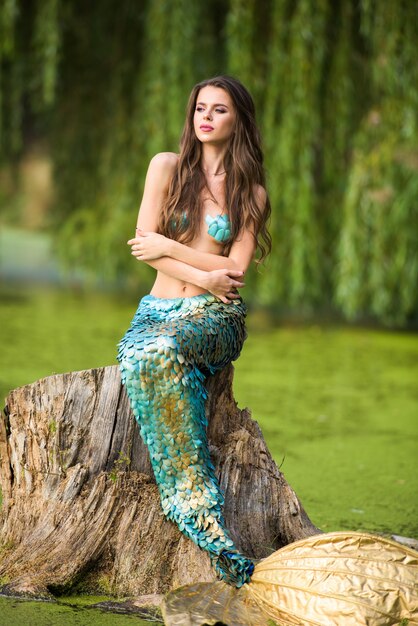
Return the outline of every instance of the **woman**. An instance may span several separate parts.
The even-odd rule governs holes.
[[[129,241],[133,256],[157,269],[157,277],[150,294],[142,299],[130,327],[121,341],[118,356],[126,389],[144,440],[148,446],[164,513],[190,538],[208,552],[219,577],[237,588],[250,581],[239,593],[219,583],[193,585],[173,591],[163,607],[166,618],[194,614],[232,624],[266,625],[271,618],[278,624],[364,625],[391,626],[405,620],[418,625],[418,600],[416,592],[417,553],[389,540],[364,533],[337,532],[310,537],[284,547],[257,564],[253,577],[254,564],[236,550],[225,527],[221,509],[223,500],[208,452],[205,428],[205,378],[238,357],[245,337],[245,306],[237,291],[244,286],[243,276],[259,245],[263,257],[270,249],[270,239],[265,226],[271,210],[265,188],[259,137],[254,118],[254,106],[246,89],[237,80],[224,76],[198,83],[191,93],[179,155],[167,153],[156,155],[149,165],[137,226],[137,236]]]
[[[157,270],[157,276],[150,294],[142,299],[129,329],[119,344],[118,357],[125,386],[143,438],[148,446],[164,513],[189,537],[208,552],[220,578],[238,587],[249,581],[255,565],[236,550],[225,527],[221,509],[223,500],[209,455],[205,427],[205,378],[238,357],[245,337],[245,306],[238,292],[244,286],[243,277],[259,246],[262,259],[270,249],[270,238],[266,228],[270,206],[264,186],[263,160],[252,97],[239,81],[228,76],[220,76],[196,84],[190,96],[179,153],[158,153],[150,162],[137,222],[136,237],[128,241],[136,260],[145,262]]]

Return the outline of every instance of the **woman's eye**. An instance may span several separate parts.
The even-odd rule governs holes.
[[[205,111],[205,108],[201,106],[197,106],[195,110],[198,112],[202,112]],[[215,112],[220,113],[225,113],[228,112],[224,109],[220,108],[216,108],[215,111]]]

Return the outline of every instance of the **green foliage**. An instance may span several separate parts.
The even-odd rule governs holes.
[[[60,39],[60,24],[58,18],[58,8],[59,0],[43,0],[39,5],[38,11],[34,23],[34,45],[37,65],[38,67],[37,77],[40,78],[42,98],[45,105],[53,104],[56,86],[58,58]]]
[[[12,550],[15,546],[14,542],[10,541],[6,541],[8,542],[2,542],[0,545],[0,553],[3,553]]]
[[[121,472],[128,469],[130,464],[131,460],[129,456],[120,451],[117,459],[115,459],[112,470],[109,474],[110,479],[114,482],[116,482],[119,474]]]
[[[4,164],[17,161],[33,135],[47,140],[54,167],[56,200],[49,226],[54,229],[57,249],[66,266],[82,264],[93,272],[99,271],[106,281],[121,283],[127,275],[147,284],[154,273],[146,265],[133,261],[125,242],[132,235],[149,159],[158,151],[177,150],[188,93],[195,82],[214,74],[229,72],[242,80],[254,95],[264,139],[268,185],[272,203],[273,252],[264,271],[249,273],[250,299],[283,309],[309,312],[330,307],[349,319],[374,318],[388,325],[400,325],[416,320],[417,245],[413,235],[417,228],[418,126],[417,6],[414,2],[380,3],[375,0],[231,0],[226,6],[218,0],[194,4],[184,0],[157,0],[143,3],[106,1],[96,3],[37,0],[28,6],[21,0],[2,0],[0,9],[0,157]]]
[[[231,0],[230,7],[226,20],[226,26],[227,36],[226,43],[228,59],[228,70],[231,75],[239,76],[243,83],[250,88],[254,82],[254,36],[256,25],[256,5],[255,0]]]
[[[0,6],[0,42],[1,56],[7,58],[13,54],[15,43],[15,37],[14,24],[19,10],[17,4],[18,4],[17,0],[3,0]]]
[[[100,593],[105,593],[103,594],[111,595],[114,591],[112,583],[112,579],[110,575],[106,574],[103,574],[98,577],[97,582],[97,587]]]
[[[271,126],[264,127],[264,135],[269,138],[267,146],[267,162],[274,166],[269,179],[272,204],[274,208],[272,231],[275,243],[275,253],[272,259],[272,267],[263,286],[263,298],[268,301],[271,293],[276,293],[279,298],[287,300],[293,306],[308,306],[318,299],[322,286],[319,258],[319,234],[316,214],[318,201],[314,179],[316,147],[319,141],[320,87],[321,71],[326,44],[325,29],[328,7],[325,1],[314,3],[308,0],[303,0],[294,8],[288,3],[277,3],[272,36],[273,42],[281,41],[280,51],[275,48],[274,63],[280,58],[280,70],[276,70],[276,80],[269,90],[268,116],[265,121]],[[286,17],[286,30],[282,28]]]
[[[335,280],[336,284],[335,300],[349,319],[369,313],[388,324],[401,324],[417,310],[418,256],[418,214],[417,210],[418,172],[417,138],[418,134],[418,71],[414,62],[414,41],[418,37],[417,10],[410,4],[385,4],[377,13],[371,10],[372,3],[366,2],[364,6],[363,32],[367,33],[371,59],[375,62],[370,64],[371,95],[370,109],[361,121],[353,142],[353,151],[344,202],[344,215],[342,223]]]
[[[6,575],[7,576],[1,576],[0,579],[0,590],[1,588],[1,587],[10,583],[11,581],[10,577]]]
[[[418,171],[414,146],[400,140],[399,127],[381,134],[381,116],[377,112],[366,123],[363,131],[365,144],[355,151],[344,208],[344,219],[339,251],[340,258],[336,279],[337,284],[336,297],[339,304],[349,318],[355,318],[358,314],[370,311],[383,321],[402,324],[405,316],[416,310],[417,300],[416,290],[410,287],[418,282],[417,231],[416,199],[418,195]]]

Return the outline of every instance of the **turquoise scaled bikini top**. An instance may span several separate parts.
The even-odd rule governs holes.
[[[230,238],[231,232],[231,224],[228,215],[223,215],[219,214],[213,218],[210,214],[206,214],[205,220],[208,225],[208,234],[213,237],[216,241],[224,243]]]
[[[231,235],[231,225],[230,220],[228,215],[217,214],[214,218],[210,214],[206,214],[205,220],[208,225],[208,234],[214,238],[217,242],[223,243],[227,242]],[[186,212],[183,212],[182,217],[183,223],[187,221],[187,217]],[[173,220],[174,228],[176,225],[175,219]]]

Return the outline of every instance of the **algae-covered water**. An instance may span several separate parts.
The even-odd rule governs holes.
[[[315,325],[303,328],[279,328],[262,334],[250,333],[241,359],[236,364],[237,396],[242,403],[253,408],[253,415],[259,422],[273,455],[315,524],[325,531],[350,529],[372,531],[418,537],[418,337],[414,334],[355,328],[322,327]],[[264,362],[266,367],[255,365]]]
[[[160,626],[162,622],[145,621],[134,615],[123,615],[112,613],[89,607],[92,603],[99,602],[104,598],[93,598],[85,597],[81,603],[73,598],[64,598],[57,603],[22,600],[0,597],[0,624],[7,626],[156,626]]]
[[[249,335],[240,358],[235,365],[235,395],[240,407],[249,406],[261,427],[274,458],[297,493],[313,522],[325,531],[348,529],[374,531],[418,537],[418,389],[418,336],[413,333],[320,325],[270,327],[250,315],[248,319]],[[0,294],[0,336],[2,356],[0,390],[1,400],[10,389],[53,373],[96,367],[115,363],[116,344],[128,326],[137,306],[137,299],[109,294],[87,294],[55,290],[12,290],[3,288]],[[0,611],[6,606],[15,616],[22,610],[27,617],[7,624],[61,624],[50,612],[53,605],[13,603],[9,600],[1,600]],[[112,624],[142,622],[129,616],[108,616],[93,609],[59,607],[69,611],[62,624],[108,624],[97,620],[111,618]],[[37,622],[34,609],[46,612]]]

